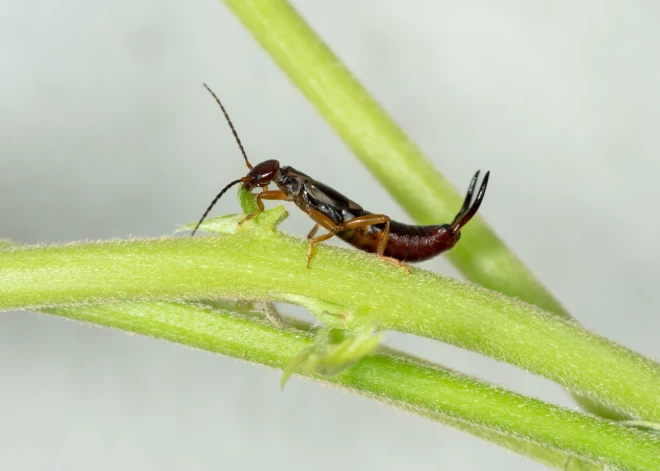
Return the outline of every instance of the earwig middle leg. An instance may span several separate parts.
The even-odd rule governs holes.
[[[313,257],[315,244],[329,239],[335,235],[338,231],[340,226],[336,224],[326,215],[314,209],[310,209],[309,214],[317,223],[307,236],[310,242],[307,260],[307,269],[311,268],[311,261]],[[323,226],[329,232],[321,236],[314,237],[314,236],[318,230],[319,226]]]
[[[404,269],[411,274],[412,272],[408,265],[395,258],[385,256],[384,252],[387,246],[389,240],[390,228],[390,219],[387,215],[372,214],[357,217],[344,222],[336,232],[360,228],[378,224],[383,224],[385,225],[379,245],[376,251],[376,255],[382,260]]]
[[[256,201],[258,208],[258,210],[248,215],[242,220],[238,223],[241,225],[248,220],[249,220],[261,213],[265,210],[265,208],[262,200],[287,200],[288,195],[285,192],[277,190],[267,190],[267,186],[265,189],[256,195]]]

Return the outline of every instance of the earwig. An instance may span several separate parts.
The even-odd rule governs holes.
[[[394,221],[384,214],[374,214],[365,210],[359,205],[330,187],[289,166],[281,166],[277,160],[268,160],[252,166],[228,114],[220,100],[208,86],[204,84],[220,107],[240,149],[249,171],[245,177],[232,181],[215,197],[192,232],[193,236],[215,204],[228,189],[241,182],[245,190],[250,191],[259,188],[261,192],[255,193],[258,210],[245,218],[240,224],[264,211],[263,200],[279,200],[292,202],[312,218],[315,224],[307,237],[310,243],[307,259],[307,268],[311,267],[315,244],[325,241],[335,236],[363,251],[374,253],[381,259],[410,271],[405,262],[420,262],[434,257],[454,247],[461,237],[461,230],[476,214],[484,198],[490,172],[486,172],[473,203],[472,202],[480,171],[475,172],[461,208],[450,224],[430,225],[410,225]],[[317,232],[322,227],[328,232],[317,237]],[[268,190],[269,184],[276,184],[278,190]]]

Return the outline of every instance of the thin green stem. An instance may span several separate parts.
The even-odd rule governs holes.
[[[485,439],[497,442],[558,469],[563,469],[568,454],[604,464],[639,470],[651,470],[660,459],[660,444],[647,433],[584,415],[513,393],[438,367],[403,359],[395,351],[386,350],[382,353],[361,360],[346,373],[330,378],[313,378],[459,427]],[[277,328],[262,318],[241,316],[207,306],[160,302],[106,305],[87,307],[62,307],[48,310],[53,314],[157,337],[280,369],[284,368],[293,356],[313,342],[313,330],[301,323],[288,321],[286,329]],[[582,469],[595,469],[583,463]]]
[[[262,227],[282,218],[283,209],[280,205],[242,226],[240,232],[219,237],[173,238],[74,244],[63,246],[24,247],[0,251],[0,279],[2,283],[1,309],[40,308],[65,304],[102,303],[124,300],[260,299],[295,303],[305,306],[328,325],[352,329],[373,325],[432,338],[476,351],[540,374],[569,388],[604,402],[640,420],[660,422],[660,365],[584,330],[575,324],[546,315],[533,306],[482,288],[419,270],[411,276],[401,269],[387,265],[371,255],[330,246],[320,246],[311,270],[304,267],[308,242]],[[208,231],[215,225],[235,227],[240,216],[211,220],[205,227]]]

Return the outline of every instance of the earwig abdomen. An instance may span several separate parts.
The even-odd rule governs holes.
[[[450,233],[449,225],[434,225],[424,226],[403,224],[395,221],[391,221],[389,238],[383,256],[391,257],[404,262],[420,262],[434,257],[443,252],[452,248],[459,239]],[[337,236],[358,249],[373,253],[377,252],[380,242],[384,236],[384,223],[363,228],[338,232]]]

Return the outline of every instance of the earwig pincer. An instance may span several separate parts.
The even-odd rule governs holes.
[[[264,211],[263,200],[279,200],[292,202],[312,218],[315,224],[307,237],[310,241],[306,267],[310,268],[315,244],[337,236],[358,249],[374,253],[381,259],[410,271],[405,262],[417,262],[427,260],[454,247],[460,238],[462,229],[476,214],[483,200],[487,186],[490,172],[486,173],[473,203],[473,197],[479,175],[478,170],[472,178],[463,205],[451,224],[431,225],[410,225],[394,221],[384,214],[373,214],[330,187],[289,166],[281,166],[277,160],[267,160],[255,166],[251,165],[238,135],[222,103],[210,88],[204,84],[219,105],[237,142],[249,170],[247,175],[228,184],[212,201],[192,233],[193,236],[215,204],[230,187],[242,183],[245,190],[250,191],[260,189],[256,194],[257,211],[247,216],[241,223]],[[317,231],[321,226],[328,232],[317,237]],[[268,188],[272,183],[279,189],[273,191]]]

